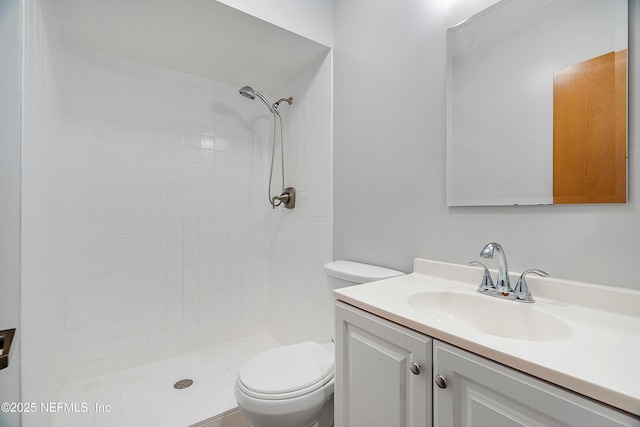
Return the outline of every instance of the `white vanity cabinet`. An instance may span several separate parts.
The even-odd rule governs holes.
[[[336,305],[336,370],[335,393],[335,427],[421,427],[425,426],[444,427],[640,427],[639,418],[461,349],[442,342],[338,301]],[[419,365],[419,372],[412,363]]]
[[[336,376],[334,400],[335,404],[335,427],[426,427],[432,424],[431,404],[432,400],[432,340],[426,336],[347,305],[338,302],[336,306]]]
[[[441,388],[434,383],[434,426],[441,427],[463,426],[468,427],[564,427],[568,426],[583,427],[603,427],[640,426],[640,420],[584,397],[445,343],[434,340],[433,351],[433,369],[434,379],[440,376],[446,380],[446,385],[440,381]]]

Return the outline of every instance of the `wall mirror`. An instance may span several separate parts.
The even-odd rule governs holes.
[[[627,175],[627,53],[628,0],[502,0],[447,31],[447,194],[449,206],[560,204],[564,203],[625,203]]]

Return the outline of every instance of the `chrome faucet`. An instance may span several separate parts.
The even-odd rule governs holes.
[[[480,257],[492,259],[495,251],[497,251],[498,257],[498,277],[495,286],[488,269],[484,264],[476,261],[469,262],[470,265],[477,265],[483,267],[484,271],[482,281],[476,292],[491,296],[523,302],[533,303],[534,300],[529,290],[525,277],[529,273],[533,273],[545,277],[549,275],[542,270],[534,269],[527,270],[522,273],[514,289],[511,288],[508,269],[505,252],[501,245],[494,242],[485,245],[480,253]]]
[[[497,251],[498,255],[498,275],[495,287],[498,292],[513,292],[510,283],[508,268],[506,257],[504,250],[500,244],[492,242],[485,245],[480,254],[481,257],[489,259],[493,258],[495,252]]]

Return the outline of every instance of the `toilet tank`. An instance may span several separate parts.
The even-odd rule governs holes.
[[[398,271],[378,266],[356,262],[343,260],[339,260],[328,263],[324,265],[324,271],[326,275],[328,291],[330,302],[330,310],[331,332],[332,339],[335,339],[335,310],[333,292],[336,289],[389,278],[406,274]]]

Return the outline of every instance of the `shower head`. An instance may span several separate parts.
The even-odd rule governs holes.
[[[258,97],[267,107],[271,113],[280,115],[279,114],[275,105],[271,105],[261,93],[255,90],[249,86],[243,86],[239,91],[240,94],[245,97],[252,100]]]
[[[252,87],[248,86],[243,86],[239,91],[240,94],[245,97],[252,100],[255,99],[255,92]]]

